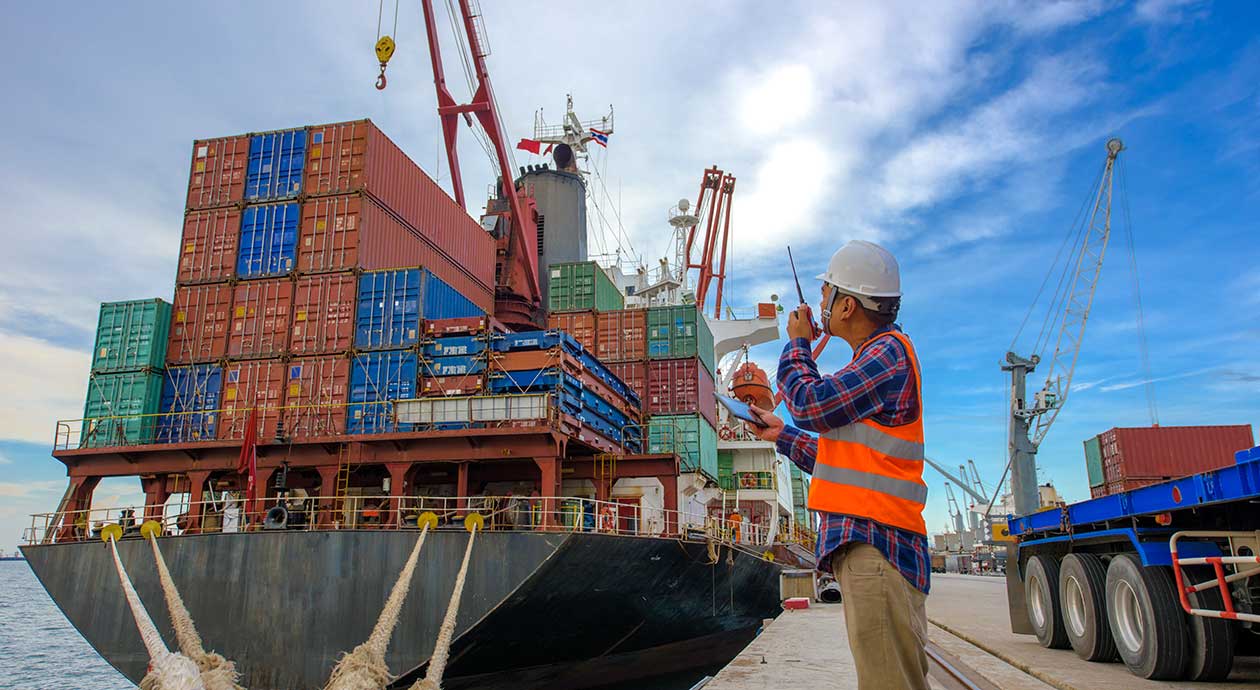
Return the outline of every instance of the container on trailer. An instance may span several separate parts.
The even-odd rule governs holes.
[[[301,205],[295,202],[286,203],[253,205],[245,207],[241,215],[240,235],[236,263],[236,276],[243,279],[282,276],[294,271],[301,212]]]
[[[596,353],[600,360],[607,363],[626,361],[640,361],[647,358],[647,311],[643,309],[623,309],[598,313],[596,317]]]
[[[229,206],[240,202],[244,196],[246,170],[248,166],[250,139],[248,135],[235,136],[194,141],[191,162],[189,184],[186,206],[191,210]]]
[[[172,308],[170,335],[167,350],[167,363],[186,364],[214,361],[223,358],[226,352],[232,311],[233,287],[227,284],[209,284],[177,287]]]
[[[355,314],[358,280],[353,273],[344,272],[304,276],[298,278],[294,286],[292,326],[290,332],[289,352],[297,356],[347,352],[353,347],[355,331]]]
[[[285,401],[281,416],[281,425],[287,435],[295,439],[335,436],[344,433],[350,380],[351,360],[344,354],[320,356],[295,358],[288,363],[285,387]]]
[[[180,284],[189,284],[226,281],[234,276],[237,264],[238,245],[241,233],[241,211],[235,207],[189,211],[185,216],[176,281]]]
[[[448,258],[451,265],[464,267],[484,285],[494,290],[495,240],[433,180],[369,120],[354,121],[309,127],[310,145],[305,193],[310,196],[363,192],[374,198]],[[404,265],[429,265],[424,261],[412,261]],[[443,279],[455,284],[451,277],[438,272]],[[388,268],[383,265],[371,268]]]
[[[1091,488],[1103,485],[1106,482],[1104,474],[1101,451],[1101,446],[1099,437],[1094,437],[1084,441],[1084,447],[1089,484]]]
[[[258,443],[266,443],[281,438],[279,423],[284,402],[288,370],[288,363],[278,358],[259,360],[235,361],[223,365],[223,375],[221,395],[223,411],[218,422],[218,438],[228,440],[240,440],[244,438],[251,410],[257,409],[256,430]]]
[[[94,373],[89,378],[79,447],[99,447],[149,444],[153,442],[157,419],[154,415],[159,411],[163,384],[163,371],[146,369],[145,370],[117,373]]]
[[[240,282],[234,287],[233,308],[227,352],[228,358],[264,358],[280,356],[287,353],[292,314],[294,280],[287,278],[279,278]]]
[[[1104,476],[1108,484],[1127,479],[1176,478],[1233,465],[1235,451],[1255,445],[1250,425],[1227,426],[1148,427],[1111,429],[1099,435]]]
[[[674,359],[698,356],[710,374],[714,372],[714,340],[708,324],[694,305],[650,307],[647,311],[648,338],[647,343],[649,359]]]
[[[281,199],[296,197],[302,190],[303,169],[305,165],[307,133],[304,129],[291,129],[252,135],[249,142],[249,155],[244,196],[245,200],[250,202]]]
[[[95,373],[108,373],[146,369],[162,369],[165,363],[171,320],[171,305],[160,299],[140,300],[102,303],[99,311],[91,371]]]
[[[348,434],[381,433],[411,430],[411,425],[396,423],[394,401],[416,399],[417,370],[417,356],[415,350],[389,350],[355,354],[351,364],[351,382],[346,427]]]
[[[714,427],[698,414],[681,415],[658,415],[649,417],[647,439],[645,452],[653,454],[660,453],[674,453],[680,456],[682,472],[702,472],[714,480],[718,479],[717,454],[717,433]]]
[[[1104,496],[1108,496],[1143,487],[1164,482],[1173,478],[1154,477],[1152,478],[1132,478],[1109,481],[1104,485],[1097,487],[1091,487],[1091,498],[1096,498]]]
[[[647,380],[648,394],[643,400],[645,412],[650,415],[665,414],[700,413],[716,428],[717,424],[715,385],[713,377],[695,357],[684,359],[652,360],[647,363]]]
[[[548,311],[552,312],[593,310],[602,311],[619,310],[624,307],[624,296],[607,274],[595,261],[551,264],[549,268]]]
[[[218,364],[198,364],[200,365],[167,367],[164,379],[158,422],[155,440],[159,443],[184,443],[215,439],[221,400],[222,370]]]
[[[355,347],[361,349],[413,347],[419,342],[422,323],[426,318],[476,317],[484,315],[474,303],[425,268],[402,269],[364,272],[360,277],[357,302]]]
[[[552,313],[548,316],[547,329],[557,329],[565,332],[572,336],[588,351],[595,352],[597,347],[596,328],[596,314],[591,311]]]

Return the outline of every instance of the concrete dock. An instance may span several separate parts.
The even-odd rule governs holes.
[[[1081,660],[1070,650],[1052,650],[1041,647],[1034,637],[1009,633],[1004,579],[995,577],[933,574],[932,593],[928,598],[929,638],[933,646],[980,687],[1008,690],[1166,690],[1176,688],[1255,689],[1260,681],[1260,657],[1238,658],[1229,682],[1216,684],[1148,681],[1132,675],[1121,663],[1091,663]],[[842,605],[813,604],[809,610],[785,612],[709,683],[703,690],[757,690],[775,688],[807,688],[823,690],[845,690],[858,688],[845,630]],[[934,690],[961,687],[934,662],[929,681]]]

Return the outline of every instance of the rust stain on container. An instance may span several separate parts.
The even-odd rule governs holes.
[[[177,287],[172,310],[172,317],[167,354],[167,363],[184,364],[215,361],[223,358],[226,352],[233,297],[232,287],[226,283]]]
[[[243,135],[195,141],[193,145],[187,201],[187,209],[204,209],[227,206],[238,203],[243,199],[250,141],[250,135]]]
[[[230,333],[227,354],[229,358],[274,357],[287,353],[294,292],[294,281],[288,278],[241,281],[235,286]]]
[[[345,352],[352,348],[354,339],[357,280],[353,273],[344,272],[299,277],[294,288],[293,311],[289,350],[293,355],[308,355]]]
[[[186,215],[181,243],[177,282],[181,284],[216,282],[227,280],[233,276],[236,266],[238,245],[241,227],[240,210],[233,207],[209,210],[191,211]]]

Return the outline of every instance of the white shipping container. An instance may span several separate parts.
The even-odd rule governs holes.
[[[525,395],[483,397],[471,398],[471,419],[476,422],[541,419],[547,419],[549,410],[549,394],[531,394]]]

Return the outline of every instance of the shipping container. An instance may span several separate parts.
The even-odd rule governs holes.
[[[649,359],[674,359],[698,356],[710,374],[714,372],[714,343],[712,334],[706,321],[694,305],[652,307],[647,310],[648,339],[647,343]]]
[[[288,341],[291,324],[294,289],[295,283],[290,277],[252,281],[243,281],[237,284],[234,289],[232,320],[227,352],[228,358],[265,358],[281,356],[288,353]]]
[[[450,399],[432,398],[399,402],[395,407],[397,423],[411,428],[445,430],[471,428],[470,403],[468,398],[460,397]]]
[[[294,285],[293,314],[289,345],[289,351],[296,356],[337,353],[345,353],[353,347],[355,330],[355,312],[358,280],[354,274],[344,272],[299,277]]]
[[[195,210],[229,206],[240,202],[244,197],[245,179],[249,156],[250,136],[237,136],[195,141],[193,145],[188,195],[186,205],[188,209]]]
[[[307,133],[303,128],[252,135],[249,145],[249,157],[244,198],[251,202],[295,197],[301,193],[303,172],[305,162]]]
[[[294,271],[301,212],[300,203],[290,203],[255,205],[247,206],[242,213],[236,268],[237,278],[256,278],[286,275]]]
[[[489,346],[485,337],[469,335],[456,335],[452,336],[437,337],[426,341],[421,348],[421,352],[424,357],[430,358],[434,357],[479,355],[485,352]]]
[[[1105,479],[1108,484],[1127,479],[1176,478],[1233,465],[1235,451],[1255,445],[1250,425],[1229,426],[1144,427],[1140,428],[1115,428],[1100,434],[1099,438]]]
[[[1100,486],[1105,484],[1105,480],[1102,459],[1100,441],[1098,437],[1094,437],[1085,441],[1084,446],[1089,484],[1092,487]]]
[[[361,349],[379,349],[409,347],[416,345],[420,338],[422,321],[428,318],[478,317],[484,316],[476,305],[427,269],[411,268],[405,269],[365,272],[360,276],[357,303],[355,347]]]
[[[626,383],[628,387],[634,391],[641,401],[646,401],[648,393],[647,364],[641,361],[633,361],[631,362],[616,362],[607,364],[610,371],[621,380]]]
[[[153,442],[163,385],[163,371],[148,369],[121,373],[93,373],[89,379],[79,447],[100,447],[149,444]]]
[[[99,311],[91,371],[95,373],[110,373],[146,369],[160,369],[164,367],[171,320],[171,304],[159,299],[101,303]]]
[[[717,431],[702,417],[695,414],[683,415],[665,415],[649,417],[646,453],[672,453],[679,456],[682,472],[702,472],[714,480],[718,480],[717,451]]]
[[[547,329],[557,329],[565,332],[572,336],[586,349],[592,352],[596,352],[596,314],[591,311],[581,311],[577,312],[553,313],[548,316]]]
[[[336,436],[344,433],[350,380],[351,361],[347,355],[338,355],[294,358],[288,365],[284,407],[282,412],[281,423],[284,433],[295,439]]]
[[[220,395],[222,383],[222,368],[213,364],[200,365],[168,367],[164,379],[156,437],[157,443],[185,443],[215,439],[220,405]]]
[[[1164,478],[1138,478],[1134,479],[1125,479],[1110,481],[1101,486],[1091,487],[1091,498],[1097,498],[1116,494],[1135,489],[1160,483],[1168,480]]]
[[[552,312],[593,310],[602,311],[619,310],[624,308],[624,296],[602,268],[595,261],[582,262],[558,263],[549,266],[549,280],[548,311]]]
[[[420,375],[426,377],[444,377],[483,374],[487,369],[487,359],[481,355],[454,355],[452,356],[430,357],[422,357],[418,363]]]
[[[626,361],[641,361],[647,359],[647,311],[643,309],[623,309],[597,313],[596,353],[600,360],[606,363]]]
[[[178,364],[215,361],[223,358],[226,352],[232,310],[233,288],[228,283],[177,287],[172,312],[169,343],[167,349],[167,363]]]
[[[506,333],[507,329],[499,322],[491,316],[453,318],[439,319],[429,319],[425,321],[425,331],[429,337],[440,337],[456,335],[473,335],[487,333]]]
[[[370,121],[361,120],[310,127],[309,161],[305,193],[310,196],[363,192],[380,202],[380,206],[388,209],[420,237],[429,241],[451,266],[463,267],[486,287],[493,290],[496,250],[495,239],[417,165]],[[366,266],[374,268],[437,264],[427,260],[414,260],[403,264]],[[463,290],[452,277],[434,268],[441,278]],[[488,312],[492,309],[483,305],[482,309]]]
[[[357,354],[352,360],[351,373],[351,383],[346,428],[348,434],[381,433],[412,430],[409,425],[395,423],[393,401],[417,398],[417,356],[414,350],[392,350]]]
[[[179,284],[189,284],[225,281],[233,277],[237,264],[238,244],[242,230],[240,209],[234,207],[190,211],[186,214],[183,229],[179,262],[176,279]]]
[[[288,363],[278,358],[271,359],[230,362],[224,365],[221,396],[223,409],[218,425],[218,435],[220,439],[240,440],[244,438],[251,410],[257,409],[257,441],[261,444],[283,439],[279,427],[281,408],[284,404],[288,370]]]
[[[468,374],[445,376],[427,376],[422,372],[419,382],[420,397],[445,396],[465,396],[481,393],[485,388],[485,374]]]
[[[699,413],[713,426],[717,427],[715,385],[713,377],[695,357],[686,359],[652,360],[647,363],[647,379],[648,395],[643,400],[644,411],[649,415]]]

